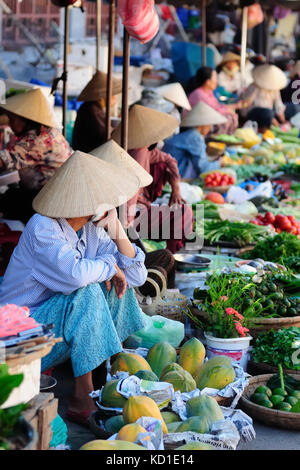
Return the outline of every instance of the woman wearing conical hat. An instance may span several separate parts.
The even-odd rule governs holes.
[[[19,188],[10,188],[0,199],[0,210],[6,218],[22,220],[25,224],[32,215],[32,200],[42,187],[71,154],[71,150],[66,140],[60,132],[52,110],[47,99],[40,88],[17,94],[6,99],[6,103],[1,105],[2,110],[8,117],[13,134],[10,141],[0,153],[0,171],[19,170],[20,179]]]
[[[107,79],[107,74],[97,70],[93,77],[79,95],[76,101],[84,101],[78,111],[73,130],[72,147],[75,150],[79,150],[87,153],[105,143],[106,139],[106,101]],[[112,85],[112,95],[111,106],[114,106],[116,102],[116,96],[122,92],[122,81],[118,79],[113,78]]]
[[[71,358],[75,381],[75,387],[66,418],[85,425],[90,412],[95,409],[94,402],[88,395],[93,391],[92,371],[113,355],[122,351],[122,343],[127,337],[145,326],[145,317],[138,305],[132,288],[141,285],[145,282],[147,274],[144,264],[144,253],[129,241],[117,217],[116,207],[123,204],[137,192],[140,186],[140,179],[124,168],[119,168],[88,154],[76,151],[71,156],[42,189],[34,200],[33,205],[37,213],[30,219],[11,258],[0,288],[0,304],[28,305],[32,317],[40,324],[54,324],[54,335],[64,340],[56,344],[49,354],[42,359],[42,372]]]
[[[173,136],[165,141],[163,151],[171,154],[177,161],[180,174],[182,178],[197,178],[201,173],[220,168],[220,162],[209,162],[207,158],[205,140],[204,140],[211,130],[212,126],[226,123],[226,118],[204,103],[199,102],[185,117],[181,123],[181,133]]]
[[[172,116],[153,109],[135,104],[130,108],[128,122],[128,152],[153,178],[152,184],[139,190],[138,194],[128,202],[128,212],[127,223],[133,225],[138,224],[136,228],[140,228],[141,238],[148,238],[152,235],[157,239],[164,239],[169,250],[174,253],[184,246],[186,238],[193,230],[193,214],[191,208],[183,202],[180,187],[180,177],[176,159],[157,148],[157,143],[172,135],[180,123]],[[165,210],[166,217],[169,216],[168,207],[163,205],[160,212],[150,205],[161,195],[164,187],[168,181],[171,187],[170,206],[176,209],[171,215],[169,236],[162,236],[163,226],[163,211]],[[112,134],[112,138],[119,144],[121,140],[121,126],[119,125]],[[141,221],[136,216],[137,205],[142,206],[141,217],[147,218]]]
[[[217,68],[218,78],[218,85],[224,88],[227,92],[232,93],[237,93],[241,91],[242,85],[242,77],[240,69],[240,62],[241,58],[236,54],[229,51],[223,57],[220,63]]]
[[[260,130],[268,129],[272,124],[279,125],[279,122],[283,123],[286,121],[285,114],[285,106],[282,101],[280,90],[284,89],[288,82],[286,75],[275,65],[266,64],[258,66],[254,69],[253,74],[254,82],[247,88],[242,97],[242,98],[247,105],[241,112],[245,119],[248,120],[256,121]]]

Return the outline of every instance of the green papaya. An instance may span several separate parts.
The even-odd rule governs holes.
[[[171,363],[176,362],[177,358],[177,354],[175,349],[170,343],[166,342],[157,343],[148,351],[147,360],[151,368],[155,374],[159,377],[166,366]]]
[[[187,401],[186,406],[186,410],[188,418],[190,417],[199,416],[203,418],[207,418],[211,426],[214,422],[225,419],[223,413],[219,405],[215,399],[209,396],[205,395],[201,395],[197,397],[194,397]]]
[[[224,356],[218,356],[210,359],[206,362],[199,368],[195,378],[198,388],[202,390],[207,387],[210,388],[214,388],[220,390],[222,389],[235,380],[236,375],[230,359],[230,358]]]
[[[168,373],[174,371],[180,371],[184,370],[180,365],[175,362],[168,364],[163,370],[160,376],[160,381],[163,381],[163,377]]]
[[[196,389],[196,383],[190,373],[184,370],[178,370],[174,371],[171,371],[165,374],[164,375],[162,380],[169,383],[173,385],[174,391],[186,392],[190,392]]]
[[[106,431],[112,434],[118,433],[120,430],[124,425],[124,420],[122,415],[118,415],[110,418],[105,421],[105,425],[104,426]]]
[[[210,431],[210,427],[211,427],[209,419],[205,416],[201,417],[202,416],[193,416],[182,422],[182,424],[178,427],[177,432],[185,432],[189,431],[202,434],[207,433]]]
[[[181,425],[182,421],[178,421],[176,422],[172,422],[168,424],[167,425],[168,433],[173,433],[177,432],[178,427]]]
[[[159,381],[159,379],[155,373],[151,371],[147,370],[141,370],[136,373],[135,372],[135,376],[142,380],[152,381],[157,382]]]
[[[106,407],[113,408],[123,408],[124,404],[126,403],[127,399],[117,392],[116,389],[119,380],[113,380],[111,381],[106,383],[103,388],[102,391],[101,400],[101,404]]]
[[[164,421],[167,425],[173,422],[178,422],[180,419],[178,415],[178,414],[175,413],[170,411],[164,411],[166,412],[161,412],[162,418],[163,416]]]

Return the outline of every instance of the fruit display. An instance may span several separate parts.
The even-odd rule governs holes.
[[[270,226],[275,229],[277,233],[281,233],[283,231],[291,233],[294,235],[300,235],[300,221],[297,221],[294,216],[290,215],[286,216],[279,214],[275,215],[268,211],[264,216],[259,214],[253,219],[250,222],[256,225]]]
[[[186,406],[187,417],[189,418],[197,416],[207,419],[210,427],[214,423],[225,418],[224,417],[222,410],[219,405],[215,399],[209,396],[205,395],[199,395],[201,396],[191,398],[187,401]]]
[[[207,387],[221,390],[234,381],[236,377],[235,372],[230,359],[226,356],[217,356],[210,359],[199,368],[195,377],[198,389],[202,390]]]
[[[201,342],[196,338],[192,338],[183,344],[180,350],[179,358],[178,363],[180,365],[193,376],[197,371],[204,361],[205,355],[205,348]]]
[[[142,357],[136,354],[130,353],[124,354],[126,353],[119,353],[116,358],[112,365],[112,372],[113,376],[117,371],[122,371],[129,372],[130,375],[134,375],[137,372],[141,370],[151,370],[149,363]]]

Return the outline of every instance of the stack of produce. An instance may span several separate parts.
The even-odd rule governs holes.
[[[259,214],[253,219],[250,222],[256,225],[270,226],[275,229],[277,233],[281,233],[283,231],[291,233],[294,235],[300,235],[300,221],[297,221],[293,215],[285,216],[282,214],[277,214],[276,216],[269,211],[265,215]]]

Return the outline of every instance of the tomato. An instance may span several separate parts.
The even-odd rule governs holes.
[[[280,234],[282,231],[281,229],[277,228],[276,227],[276,232]]]
[[[287,216],[290,221],[292,224],[293,226],[296,222],[297,224],[296,218],[294,216],[290,215]]]
[[[285,217],[281,220],[280,224],[280,228],[285,231],[290,231],[292,229],[292,225],[290,221],[287,217]]]
[[[286,217],[281,214],[277,214],[279,215],[276,215],[275,220],[275,224],[277,225],[281,225],[282,222],[285,218]]]
[[[274,224],[275,220],[275,216],[270,212],[268,211],[265,215],[264,220],[265,218],[265,221],[271,224]]]

